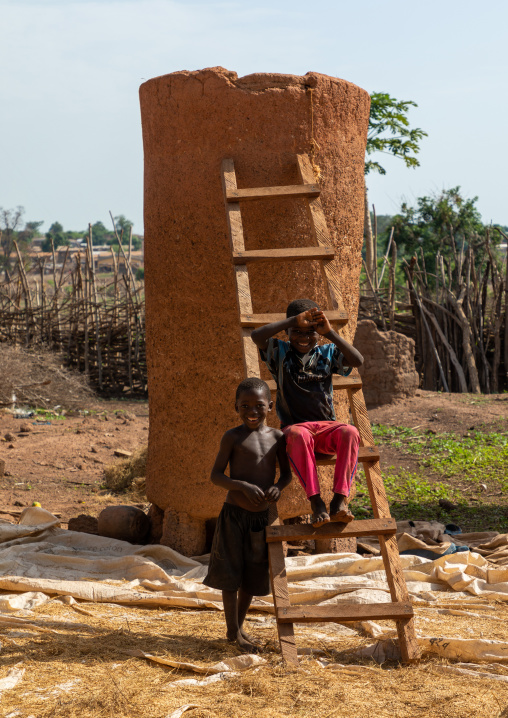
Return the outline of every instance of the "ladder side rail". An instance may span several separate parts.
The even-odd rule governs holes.
[[[380,547],[392,601],[405,603],[410,601],[400,559],[396,536],[386,537],[378,534]],[[379,462],[369,465],[364,463],[364,470],[375,519],[390,518],[390,511],[380,467]],[[362,446],[367,446],[375,444],[362,390],[354,390],[348,389],[348,397],[353,420],[360,434]],[[396,622],[401,653],[404,662],[413,662],[419,660],[420,652],[416,637],[414,622],[412,618],[408,620],[400,620]]]
[[[242,218],[239,202],[231,202],[227,200],[227,192],[237,189],[237,183],[233,160],[229,158],[222,161],[222,179],[229,238],[232,252],[245,252],[245,247]],[[251,294],[248,271],[246,264],[234,265],[234,270],[237,294],[237,300],[239,316],[253,314]],[[257,348],[251,340],[251,331],[247,328],[240,328],[245,377],[261,377]]]
[[[391,516],[379,462],[377,461],[369,466],[364,463],[364,469],[366,473],[369,492],[375,518],[390,518]],[[371,447],[375,446],[362,389],[348,389],[347,390],[351,414],[355,425],[360,435],[360,447]]]
[[[317,245],[324,247],[330,247],[335,250],[334,245],[330,236],[320,197],[309,199],[306,203],[308,215],[311,227],[312,236]],[[330,262],[331,263],[321,264],[321,269],[329,303],[329,309],[344,309],[338,275],[335,270],[334,263]],[[310,160],[307,154],[297,155],[298,170],[302,182],[308,184],[315,181],[314,174]]]
[[[392,600],[399,602],[409,602],[409,596],[403,574],[395,535],[389,538],[379,535],[379,540]],[[390,512],[380,468],[379,461],[371,465],[363,464],[375,518],[390,518]],[[356,390],[348,389],[349,402],[354,423],[360,434],[361,446],[374,446],[374,440],[361,389]],[[320,197],[307,201],[310,222],[314,239],[320,246],[333,246],[322,207]],[[405,662],[417,660],[420,655],[416,639],[413,619],[396,621],[402,658]],[[334,263],[321,263],[331,307],[343,309],[342,297],[338,275]],[[308,183],[312,181],[313,171],[308,155],[297,155],[299,173],[302,181]]]
[[[378,536],[392,601],[397,602],[409,602],[409,596],[403,574],[395,535],[389,538]],[[370,465],[363,464],[375,518],[391,518],[379,462]],[[347,388],[349,401],[354,423],[360,434],[361,446],[374,446],[374,440],[361,389],[355,390]],[[420,653],[415,636],[414,620],[410,618],[396,621],[402,659],[407,662],[418,660]],[[321,246],[333,246],[322,207],[320,197],[307,201],[309,217],[314,239]],[[336,309],[344,309],[338,274],[333,262],[321,263],[331,308]],[[297,155],[299,173],[303,183],[312,182],[314,174],[308,155]]]
[[[299,663],[294,633],[294,626],[293,622],[281,623],[278,618],[279,610],[286,609],[291,607],[288,588],[283,545],[281,541],[268,544],[269,566],[272,591],[278,635],[283,659],[289,664],[298,666]],[[276,504],[275,503],[269,508],[269,527],[281,526]]]

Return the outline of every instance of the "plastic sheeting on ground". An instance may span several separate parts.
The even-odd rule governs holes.
[[[0,520],[0,624],[19,625],[30,630],[45,630],[12,613],[42,605],[50,597],[59,596],[79,612],[87,613],[75,600],[147,606],[211,608],[222,609],[221,593],[202,584],[207,568],[201,562],[182,556],[170,548],[160,545],[136,546],[126,542],[61,529],[56,518],[42,508],[30,508],[24,512],[18,525]],[[325,554],[287,558],[286,564],[292,605],[380,602],[389,601],[389,591],[381,556],[351,554]],[[476,551],[440,555],[434,560],[412,555],[400,556],[403,570],[410,595],[435,607],[431,609],[474,616],[473,612],[438,607],[444,597],[476,597],[508,602],[508,566],[494,565]],[[508,643],[477,638],[436,638],[419,635],[418,641],[424,652],[455,660],[465,661],[508,663]],[[398,655],[398,646],[393,639],[395,631],[366,620],[361,627],[377,641],[354,652],[360,658],[369,658],[382,662]],[[273,613],[271,596],[254,600],[253,608]],[[507,535],[490,540],[494,552],[507,543]],[[399,538],[399,546],[422,540],[403,533]],[[220,663],[214,672],[218,675],[228,670]],[[149,660],[162,660],[140,652],[139,656]]]
[[[36,605],[47,595],[69,596],[80,600],[138,605],[222,608],[221,593],[201,584],[208,568],[199,562],[183,556],[170,548],[160,545],[137,546],[122,541],[60,529],[58,519],[42,508],[25,509],[18,525],[0,520],[0,590],[11,593],[0,597],[0,612],[7,612]],[[389,591],[381,556],[363,557],[357,554],[323,554],[288,558],[286,562],[291,602],[295,605],[309,604],[332,605],[343,601],[361,603],[389,600]],[[494,566],[474,550],[442,556],[432,560],[412,555],[400,556],[410,596],[435,602],[443,591],[453,591],[508,602],[508,566]],[[254,608],[273,612],[271,596],[255,599]],[[495,542],[499,548],[502,536],[498,536]]]

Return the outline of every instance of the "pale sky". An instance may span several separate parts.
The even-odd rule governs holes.
[[[413,170],[390,158],[377,157],[389,172],[386,176],[368,176],[370,199],[379,214],[396,213],[402,200],[413,202],[415,198],[459,185],[467,197],[479,196],[478,206],[484,221],[508,224],[506,177],[506,119],[508,112],[506,35],[508,24],[508,6],[503,0],[427,0],[426,4],[399,0],[374,1],[234,0],[0,0],[0,98],[0,132],[1,142],[0,207],[25,206],[25,220],[45,220],[44,230],[56,219],[67,229],[79,230],[98,220],[109,223],[108,209],[134,220],[134,232],[143,233],[142,206],[143,159],[138,93],[141,82],[166,73],[221,65],[242,75],[258,72],[304,73],[315,71],[346,79],[371,92],[382,91],[420,105],[410,113],[411,124],[428,132],[419,155],[421,167]]]

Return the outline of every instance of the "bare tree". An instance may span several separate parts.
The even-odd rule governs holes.
[[[14,242],[16,238],[16,234],[21,227],[23,221],[24,207],[19,206],[15,209],[6,209],[0,206],[0,244],[3,256],[0,260],[6,270],[10,268],[10,255],[14,248]]]

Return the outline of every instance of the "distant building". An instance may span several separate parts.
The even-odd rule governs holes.
[[[116,252],[113,254],[109,246],[94,246],[92,253],[95,273],[113,273],[115,260],[116,261],[119,273],[123,275],[127,273],[124,258]],[[64,271],[68,271],[75,267],[78,257],[83,270],[86,264],[86,244],[75,246],[60,246],[55,250],[56,270],[60,272],[65,265]],[[40,273],[40,264],[44,263],[44,274],[53,274],[53,252],[43,252],[40,245],[32,246],[30,250],[24,253],[26,264],[27,273],[33,275]],[[134,273],[144,266],[144,259],[142,250],[131,251],[130,258],[130,263]],[[17,254],[11,253],[12,264],[16,264]],[[128,249],[124,249],[125,253],[128,257]]]

